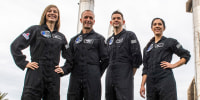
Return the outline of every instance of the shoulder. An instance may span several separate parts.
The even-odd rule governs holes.
[[[135,37],[136,36],[134,32],[133,31],[125,30],[126,35],[130,36],[134,36]]]
[[[74,41],[80,34],[80,33],[72,37],[70,41]]]
[[[30,30],[40,29],[42,27],[39,25],[33,25],[28,28]]]
[[[105,39],[104,36],[94,31],[93,30],[93,35],[98,39]]]
[[[168,37],[170,38],[165,37],[167,42],[174,43],[179,42],[174,38]]]

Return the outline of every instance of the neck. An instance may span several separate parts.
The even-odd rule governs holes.
[[[121,28],[114,28],[114,34],[117,35],[123,30],[122,26]]]
[[[163,35],[156,35],[155,38],[155,43],[156,43],[161,40],[162,36]]]
[[[54,31],[55,25],[55,23],[47,23],[49,22],[46,23],[48,27],[51,32]]]
[[[82,32],[84,34],[88,33],[92,31],[92,27],[91,29],[84,29],[83,27]]]

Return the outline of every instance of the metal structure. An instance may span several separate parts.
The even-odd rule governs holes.
[[[94,11],[94,0],[79,0],[81,1],[77,4],[79,4],[79,8],[78,21],[77,29],[77,33],[81,33],[80,32],[82,28],[82,25],[80,21],[81,15],[83,11],[88,10]]]
[[[195,59],[195,81],[196,91],[197,95],[196,96],[197,100],[200,100],[200,0],[188,0],[186,4],[186,12],[191,12],[193,13],[193,17],[194,31],[194,43]]]

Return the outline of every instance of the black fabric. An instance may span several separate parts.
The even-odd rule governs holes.
[[[147,82],[146,80],[147,86],[147,99],[150,100],[177,100],[176,85],[172,69],[162,69],[160,65],[162,61],[164,61],[171,62],[172,58],[172,56],[174,53],[181,58],[185,58],[187,63],[190,58],[190,54],[189,51],[185,50],[180,44],[177,40],[171,38],[167,38],[163,36],[160,41],[159,41],[156,43],[154,42],[155,40],[153,37],[150,42],[148,44],[144,49],[143,54],[143,64],[144,66],[142,74],[144,75],[145,73],[147,76]]]
[[[109,65],[106,76],[106,100],[133,100],[133,68],[137,68],[141,65],[142,61],[142,57],[140,47],[139,42],[137,39],[137,38],[133,32],[129,31],[126,31],[125,29],[117,35],[112,35],[112,36],[108,38],[107,42],[109,55]]]
[[[92,30],[90,33],[83,34],[82,32],[71,39],[69,46],[69,48],[72,53],[73,58],[71,63],[73,63],[72,67],[70,67],[71,69],[70,81],[68,91],[68,100],[83,100],[84,97],[84,100],[101,100],[101,77],[103,73],[108,65],[108,56],[104,37]]]
[[[39,64],[39,68],[34,70],[28,69],[27,70],[25,79],[23,92],[22,96],[22,100],[39,100],[43,97],[43,100],[58,100],[60,99],[60,95],[59,91],[60,87],[60,75],[55,72],[54,72],[56,64],[57,65],[59,65],[60,59],[60,55],[62,52],[62,57],[64,58],[68,57],[66,55],[67,49],[66,51],[67,41],[64,35],[56,30],[55,28],[53,32],[52,32],[48,29],[47,25],[34,25],[36,26],[32,26],[25,31],[19,36],[15,39],[11,45],[11,52],[14,60],[17,66],[18,66],[23,70],[24,70],[26,65],[27,65],[28,61],[26,61],[26,56],[21,51],[29,46],[30,46],[30,53],[32,62],[36,62]]]

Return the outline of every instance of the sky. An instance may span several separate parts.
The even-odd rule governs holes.
[[[166,25],[166,29],[163,36],[175,38],[183,45],[183,47],[190,51],[191,55],[191,59],[187,64],[173,70],[176,81],[177,87],[178,100],[187,100],[187,91],[192,80],[195,74],[194,60],[194,56],[193,23],[193,17],[192,13],[186,13],[186,0],[95,0],[94,12],[95,14],[95,21],[94,30],[103,35],[106,39],[108,35],[109,20],[110,21],[112,12],[116,10],[120,10],[124,15],[126,25],[126,29],[132,31],[136,34],[141,46],[142,51],[149,40],[153,37],[153,33],[151,30],[150,25],[153,18],[158,17],[164,19]],[[33,25],[38,25],[40,21],[41,16],[46,6],[50,4],[54,4],[59,8],[61,15],[61,26],[60,30],[66,37],[68,41],[75,35],[77,34],[78,12],[79,8],[78,4],[80,0],[0,0],[0,11],[1,15],[0,17],[1,21],[0,25],[1,29],[0,46],[0,91],[4,93],[9,93],[6,97],[10,100],[20,100],[20,96],[21,97],[26,70],[22,70],[16,66],[11,55],[10,50],[10,45],[14,39],[18,36],[29,27]],[[134,96],[135,100],[146,100],[141,98],[139,92],[142,79],[142,70],[143,66],[141,65],[137,71],[134,77]],[[63,77],[62,76],[61,81],[60,92],[61,100],[66,100],[69,81],[69,75],[67,75]],[[105,100],[105,73],[102,78],[102,100]],[[22,51],[27,57],[30,62],[29,48]],[[175,54],[173,57],[172,63],[174,63],[180,59]],[[62,66],[64,62],[64,59],[61,59],[60,66]]]

